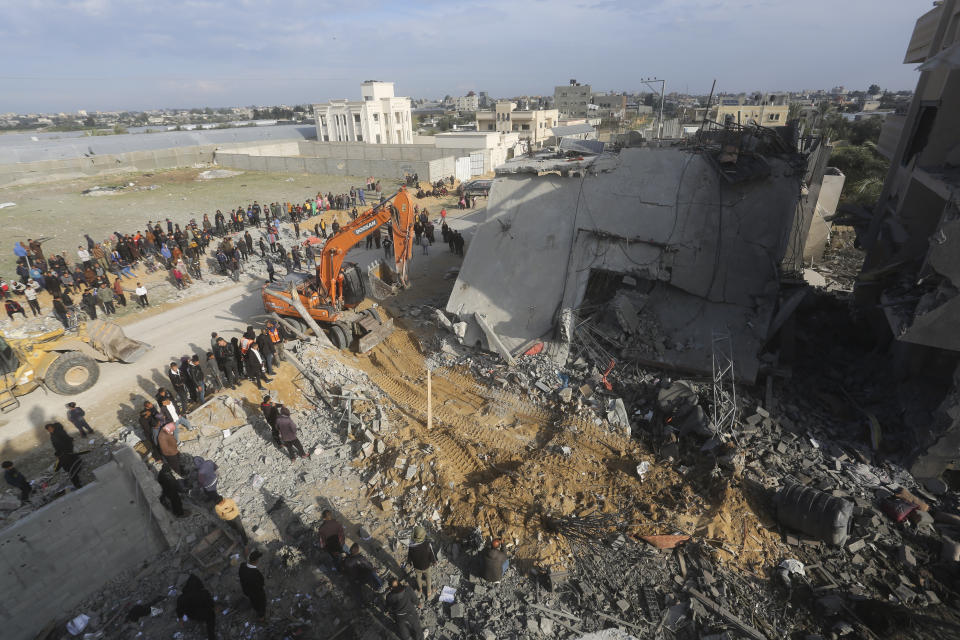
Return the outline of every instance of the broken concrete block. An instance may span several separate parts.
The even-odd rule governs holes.
[[[573,389],[570,387],[565,387],[558,392],[559,399],[565,403],[569,403],[572,401]]]
[[[847,546],[847,550],[851,553],[856,553],[863,549],[866,545],[865,541],[861,539],[851,543]]]
[[[898,552],[898,556],[901,562],[910,567],[917,567],[917,562],[912,550],[909,546],[901,545],[901,546]]]
[[[450,614],[451,618],[456,619],[463,618],[465,613],[465,606],[461,603],[456,603],[450,606]]]
[[[452,330],[454,334],[462,344],[462,342],[466,334],[467,328],[468,326],[466,322],[458,322],[452,324]]]
[[[448,330],[453,332],[453,324],[450,320],[446,315],[443,310],[439,309],[435,309],[434,315],[439,325]]]
[[[528,630],[532,633],[539,633],[540,629],[538,621],[532,617],[528,617],[526,620],[526,625]]]
[[[621,599],[616,602],[617,607],[623,612],[627,612],[630,608],[630,603],[625,600]]]
[[[538,389],[547,394],[551,393],[552,389],[543,382],[541,380],[537,380],[534,384]]]
[[[960,561],[960,543],[957,542],[948,537],[944,536],[940,553],[940,560],[943,562],[956,562]]]
[[[384,440],[377,440],[374,445],[375,451],[379,454],[383,454],[386,450],[386,446]]]
[[[480,313],[475,313],[474,315],[477,323],[483,332],[491,349],[495,351],[506,361],[509,366],[515,366],[516,362],[512,355],[503,343],[484,315]]]
[[[590,398],[593,393],[593,388],[588,384],[583,384],[578,390],[582,397],[586,399]]]
[[[361,447],[361,453],[364,458],[369,457],[373,455],[374,451],[374,444],[371,442],[365,442]]]
[[[492,631],[488,629],[484,629],[482,633],[483,637],[483,640],[497,640],[496,635]]]
[[[548,637],[554,637],[553,634],[554,629],[553,625],[554,623],[552,619],[542,616],[540,619],[540,629],[542,633]]]
[[[20,507],[21,501],[16,496],[8,494],[2,494],[0,497],[0,511],[13,511]]]

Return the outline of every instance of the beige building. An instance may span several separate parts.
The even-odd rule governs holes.
[[[361,142],[377,144],[412,144],[413,138],[410,98],[394,96],[394,82],[364,81],[361,87],[361,101],[336,100],[314,106],[318,142]]]
[[[503,133],[518,133],[521,140],[527,140],[532,148],[542,148],[545,141],[551,137],[550,129],[557,125],[559,120],[559,114],[557,109],[542,110],[518,110],[516,103],[505,101],[497,101],[494,111],[476,111],[477,132],[486,132],[495,131]]]
[[[455,103],[456,110],[462,112],[476,112],[479,108],[479,98],[471,91],[465,96],[457,97]]]
[[[724,124],[728,119],[734,123],[745,126],[755,124],[767,127],[778,127],[787,125],[789,105],[785,104],[747,104],[739,102],[728,104],[722,103],[711,110],[712,115],[711,119],[720,124]]]

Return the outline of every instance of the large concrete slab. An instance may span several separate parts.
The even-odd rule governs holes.
[[[515,352],[534,340],[551,336],[560,309],[580,306],[592,271],[603,270],[629,275],[648,284],[657,301],[655,310],[668,346],[682,345],[663,355],[662,362],[685,369],[708,370],[712,330],[733,332],[739,376],[753,380],[757,370],[757,352],[765,339],[778,288],[777,268],[789,237],[799,191],[799,177],[785,160],[770,157],[771,177],[730,185],[703,155],[680,149],[628,148],[614,158],[598,162],[586,177],[522,174],[498,176],[491,191],[486,222],[478,229],[446,308],[468,321],[467,342],[485,344],[483,333],[470,319],[474,313],[483,313],[506,347]]]

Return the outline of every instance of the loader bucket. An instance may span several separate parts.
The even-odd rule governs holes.
[[[109,360],[130,363],[136,362],[141,356],[153,347],[148,344],[127,337],[120,326],[110,321],[100,319],[89,321],[86,325],[86,333],[89,338],[91,346],[105,355]]]
[[[388,317],[386,320],[381,320],[378,314],[372,310],[368,310],[358,323],[363,333],[358,340],[357,349],[359,353],[365,353],[387,338],[393,333],[394,327],[393,319]]]

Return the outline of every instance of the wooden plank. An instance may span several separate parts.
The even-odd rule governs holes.
[[[692,588],[687,589],[689,594],[697,599],[709,609],[732,624],[743,633],[754,640],[767,640],[767,638],[756,629],[702,593]]]

